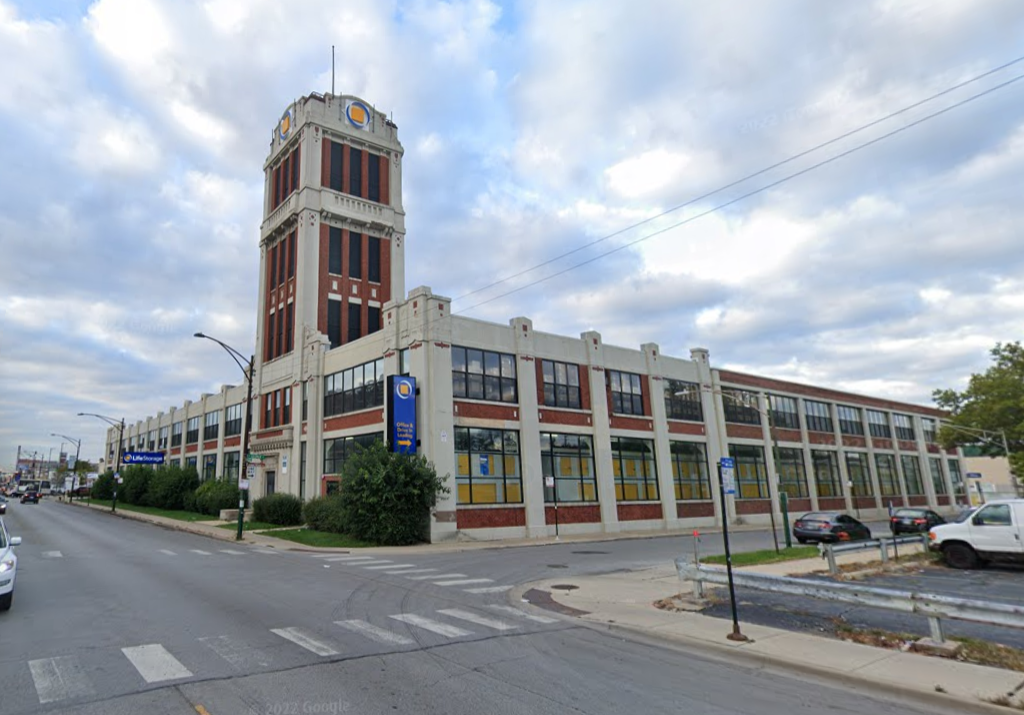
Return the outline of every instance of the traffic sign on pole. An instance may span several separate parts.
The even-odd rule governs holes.
[[[722,486],[725,494],[736,495],[735,472],[735,464],[733,458],[723,456],[720,460]]]

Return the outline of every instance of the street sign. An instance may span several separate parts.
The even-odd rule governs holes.
[[[545,483],[545,487],[553,488],[555,485],[555,480],[553,476],[546,476],[544,479]]]
[[[408,376],[389,376],[387,384],[389,392],[388,403],[388,425],[389,439],[392,451],[404,454],[413,454],[417,453],[416,386],[415,378]]]
[[[720,471],[723,490],[727,494],[736,494],[735,476],[734,474],[735,464],[733,458],[724,457],[720,459]]]
[[[970,479],[980,479],[983,477],[982,473],[974,472],[967,472],[966,477]]]
[[[262,464],[265,459],[267,458],[266,455],[256,454],[250,453],[247,457],[247,463],[252,464]]]
[[[481,476],[489,476],[489,455],[480,455],[479,460],[480,472]]]
[[[248,479],[239,479],[239,489],[245,491],[249,489],[250,484]]]
[[[123,462],[127,464],[164,464],[164,456],[162,452],[150,452],[132,451],[123,454]]]
[[[249,479],[255,478],[256,474],[256,466],[251,464],[246,468],[246,478]]]
[[[288,470],[288,454],[284,452],[281,456],[280,464],[281,462],[281,470],[282,474],[287,474]]]

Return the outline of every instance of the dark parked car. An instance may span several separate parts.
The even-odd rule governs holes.
[[[36,491],[27,491],[23,493],[20,499],[20,503],[32,503],[39,504],[39,493]]]
[[[945,519],[937,513],[931,510],[923,508],[899,508],[894,511],[890,519],[891,529],[894,534],[909,533],[923,533],[928,531],[934,526],[946,523]]]
[[[831,542],[864,540],[872,538],[869,528],[855,518],[839,512],[810,512],[797,519],[793,527],[793,535],[800,543],[815,542]]]
[[[6,514],[7,508],[7,501],[6,497],[2,494],[0,494],[0,515]]]

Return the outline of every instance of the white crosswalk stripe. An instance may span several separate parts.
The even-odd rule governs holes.
[[[354,619],[353,620],[335,621],[337,625],[365,636],[379,643],[390,645],[412,645],[416,643],[413,639],[397,634],[389,630],[375,626],[365,621]]]
[[[228,549],[221,549],[220,552],[221,553],[233,555],[245,555],[245,552],[236,550]]]
[[[494,586],[473,588],[463,589],[465,593],[478,594],[501,593],[513,589],[513,585],[502,585],[500,586]]]
[[[362,562],[377,561],[376,557],[366,556],[332,556],[328,555],[326,556],[318,556],[318,558],[323,558],[328,561],[333,562]]]
[[[376,565],[372,566],[364,564],[356,564],[362,566],[368,570],[378,570],[398,568],[410,568],[416,566],[413,564],[402,564]]]
[[[437,569],[433,568],[425,568],[421,569],[404,569],[400,571],[384,571],[389,574],[395,573],[399,573],[405,576],[411,576],[413,574],[436,573]],[[426,577],[424,578],[431,578],[436,576]]]
[[[198,549],[190,549],[190,552],[201,555],[212,555],[211,552],[206,551]]]
[[[271,629],[271,632],[296,644],[303,648],[321,656],[330,656],[337,655],[339,652],[330,645],[313,637],[301,629],[292,627],[291,628]]]
[[[484,616],[468,611],[453,608],[451,609],[442,609],[437,612],[455,618],[500,631],[514,630],[517,626],[495,619]]]
[[[59,657],[28,661],[29,667],[40,703],[42,704],[94,694],[94,690],[75,656],[61,656]]]
[[[388,616],[391,618],[449,638],[468,636],[473,635],[473,633],[458,627],[446,624],[421,616],[414,614],[398,614]]]
[[[190,677],[194,675],[160,644],[151,644],[120,649],[147,683],[151,683]]]
[[[254,648],[243,642],[237,641],[225,636],[199,638],[198,640],[228,662],[239,671],[247,671],[256,666],[265,668],[270,666],[270,660],[268,656],[258,649]]]
[[[499,604],[490,604],[488,607],[494,610],[517,617],[545,624],[551,624],[558,623],[558,619],[527,613],[511,606]]]
[[[361,567],[375,565],[388,565],[388,567],[394,566],[394,562],[387,560],[373,560],[353,564]]]
[[[63,554],[59,551],[44,551],[41,555],[45,558],[62,558]]]
[[[260,554],[275,555],[282,553],[273,549],[263,547],[265,548],[254,548],[250,550],[254,553]]]
[[[166,555],[173,556],[177,556],[176,552],[166,549],[160,549],[160,552]]]
[[[433,581],[434,585],[441,586],[452,586],[467,585],[485,583],[493,583],[493,580],[488,578],[463,578],[465,579],[460,579],[437,581]]]
[[[442,578],[462,578],[466,576],[465,574],[455,573],[451,573],[449,574],[437,574],[425,576],[406,576],[411,580],[426,580]]]

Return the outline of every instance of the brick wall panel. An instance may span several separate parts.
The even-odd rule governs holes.
[[[617,504],[618,521],[632,521],[658,519],[663,519],[662,504]]]
[[[600,507],[597,505],[580,505],[570,506],[560,505],[558,508],[558,524],[601,523]],[[546,523],[552,526],[555,522],[555,507],[551,506],[546,506],[545,511]]]
[[[508,508],[486,508],[482,509],[462,508],[457,509],[456,516],[457,529],[495,528],[525,526],[525,507],[510,507]]]
[[[704,501],[702,502],[677,502],[677,517],[681,519],[687,518],[714,517],[714,503],[710,501]]]

